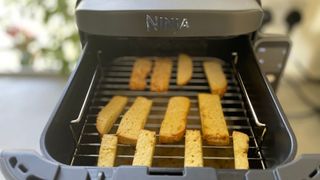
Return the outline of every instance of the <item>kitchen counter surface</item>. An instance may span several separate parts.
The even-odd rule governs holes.
[[[0,120],[1,124],[0,131],[0,149],[29,149],[34,150],[40,153],[40,137],[46,123],[61,95],[66,82],[66,78],[56,77],[22,77],[18,76],[10,77],[9,76],[5,77],[0,76],[0,87],[1,91],[0,96],[0,105],[1,113]],[[0,173],[0,179],[4,179],[4,177]]]

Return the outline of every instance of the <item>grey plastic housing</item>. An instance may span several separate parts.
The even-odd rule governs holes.
[[[79,30],[87,34],[111,36],[134,37],[210,37],[233,36],[251,33],[257,30],[261,24],[263,15],[262,9],[256,0],[202,0],[197,3],[193,0],[141,0],[137,1],[127,0],[81,0],[76,8],[76,19]]]
[[[222,176],[212,168],[177,168],[173,169],[140,167],[126,166],[122,166],[115,168],[84,167],[74,166],[69,166],[49,161],[40,156],[34,152],[30,151],[4,151],[0,153],[0,161],[1,169],[6,179],[21,179],[34,180],[45,179],[68,180],[70,179],[85,180],[93,179],[98,180],[110,179],[115,180],[130,180],[134,179],[153,180],[179,180],[191,180],[195,179],[200,180],[211,180],[224,179],[218,177]],[[295,161],[272,169],[264,170],[251,170],[241,176],[238,174],[234,177],[231,172],[228,179],[263,180],[289,180],[300,179],[320,179],[320,154],[317,155],[303,155]]]

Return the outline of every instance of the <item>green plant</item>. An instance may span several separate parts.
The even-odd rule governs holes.
[[[36,40],[33,43],[27,44],[33,47],[33,52],[31,52],[35,58],[43,59],[45,62],[54,66],[63,74],[67,74],[71,71],[74,66],[77,54],[79,54],[80,46],[78,34],[75,23],[74,17],[74,13],[75,1],[59,0],[13,0],[7,0],[9,4],[16,4],[22,7],[21,15],[30,19],[43,23],[46,33],[48,41],[47,43],[42,43]],[[36,36],[37,32],[34,33]]]
[[[30,51],[28,48],[31,43],[35,41],[35,39],[34,35],[24,29],[17,26],[8,26],[6,30],[7,34],[12,37],[13,43],[13,48],[17,50],[19,52],[20,56],[20,61],[21,65],[26,66],[28,66],[32,65],[34,58],[34,54],[30,52]]]

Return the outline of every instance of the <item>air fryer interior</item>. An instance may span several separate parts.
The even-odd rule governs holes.
[[[88,40],[83,49],[77,68],[69,80],[69,84],[62,99],[47,126],[44,130],[41,141],[41,145],[42,151],[47,158],[69,165],[82,166],[95,166],[96,155],[83,158],[79,160],[75,159],[74,155],[80,152],[98,152],[98,145],[89,148],[81,149],[79,145],[87,128],[85,125],[87,116],[98,112],[100,106],[108,100],[108,97],[103,97],[106,101],[100,101],[97,109],[91,106],[97,96],[101,81],[101,77],[112,71],[116,71],[113,67],[113,63],[118,59],[118,75],[130,73],[127,67],[121,67],[121,58],[125,57],[140,56],[165,56],[174,57],[183,52],[195,57],[217,57],[225,61],[226,65],[225,68],[230,81],[235,78],[232,66],[234,56],[232,55],[235,51],[238,56],[238,60],[235,66],[241,77],[258,119],[267,125],[267,129],[262,142],[262,129],[256,126],[252,118],[252,114],[248,109],[248,102],[244,99],[239,99],[244,101],[244,112],[237,112],[248,118],[247,125],[249,129],[239,129],[250,136],[250,146],[255,148],[249,149],[249,154],[250,168],[258,169],[266,167],[270,168],[286,162],[292,159],[295,154],[295,143],[290,130],[284,117],[271,90],[267,84],[259,68],[251,46],[251,42],[248,36],[242,36],[230,38],[126,38],[120,38],[97,36],[89,36]],[[85,112],[80,123],[73,126],[74,132],[73,134],[70,127],[70,121],[77,118],[82,105],[93,77],[94,81],[92,90],[89,95],[89,101],[87,102]],[[105,81],[103,85],[117,91],[113,82]],[[190,88],[192,93],[203,92],[209,92],[208,88],[199,90]],[[224,151],[222,156],[232,156],[232,148],[228,150]],[[232,168],[232,158],[226,161],[228,165],[220,168]],[[132,147],[120,147],[125,152],[135,151]],[[92,127],[89,127],[90,131],[95,131],[94,121],[94,117],[91,117]],[[93,139],[97,145],[99,136],[96,133],[95,137],[84,137]],[[234,89],[227,90],[232,92],[240,88],[237,81]],[[183,158],[178,159],[179,168],[183,163]],[[130,165],[130,160],[127,162],[119,163],[119,165]],[[190,89],[181,91],[181,92],[190,93]],[[226,95],[222,100],[227,102],[228,98]],[[225,104],[233,108],[236,104]],[[256,157],[255,156],[250,160],[250,155],[260,155]],[[211,153],[217,154],[216,152],[205,149]],[[219,168],[219,166],[213,165],[208,166]],[[183,151],[178,151],[179,157]],[[262,158],[263,165],[259,162]],[[120,72],[124,69],[128,72]],[[239,93],[243,95],[243,93],[240,89]],[[121,85],[117,88],[122,88],[123,84]],[[163,108],[167,105],[164,103]],[[224,114],[228,116],[228,112]]]

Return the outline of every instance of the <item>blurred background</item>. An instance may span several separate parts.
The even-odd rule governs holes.
[[[297,155],[304,153],[320,153],[320,146],[318,137],[320,137],[320,50],[320,0],[262,0],[263,6],[266,12],[267,17],[269,13],[271,18],[267,18],[266,22],[261,31],[264,33],[287,34],[290,38],[292,42],[292,48],[290,53],[280,81],[277,90],[277,95],[284,111],[287,116],[296,136],[298,143],[298,150]]]
[[[41,133],[63,90],[68,76],[74,67],[80,51],[80,45],[74,18],[74,11],[75,1],[53,0],[1,0],[0,5],[0,107],[2,113],[1,117],[0,144],[1,149],[13,148],[34,149],[39,152],[39,140]],[[318,138],[320,133],[320,0],[261,0],[266,13],[264,25],[260,32],[289,35],[292,41],[292,49],[277,89],[277,95],[297,137],[298,143],[298,154],[305,153],[320,153],[320,146]]]
[[[0,73],[5,74],[61,74],[68,75],[73,68],[78,54],[80,50],[79,40],[74,19],[74,13],[75,1],[56,0],[52,1],[34,0],[5,0],[0,2],[0,15],[1,17],[0,22],[1,26],[0,31],[0,55],[1,59],[0,64]]]

